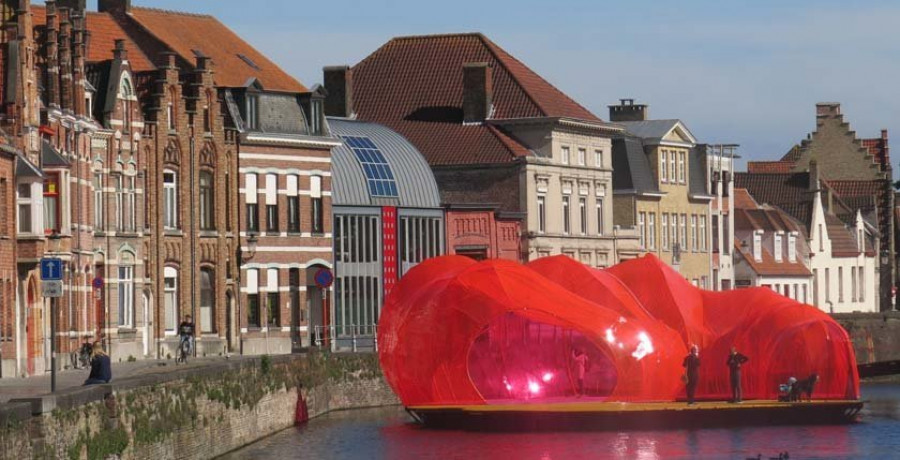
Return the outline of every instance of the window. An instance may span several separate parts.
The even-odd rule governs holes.
[[[176,127],[175,126],[175,116],[174,105],[170,102],[167,106],[167,122],[169,131],[175,131]]]
[[[578,165],[582,166],[586,165],[586,149],[582,148],[579,148],[577,152],[578,152],[577,155]]]
[[[776,262],[780,262],[783,260],[782,253],[783,240],[782,234],[779,232],[774,235],[774,245],[773,243],[774,258]]]
[[[762,235],[758,232],[754,232],[753,237],[753,256],[755,260],[760,261],[762,260]]]
[[[638,230],[640,242],[640,247],[645,249],[646,245],[646,226],[645,222],[646,218],[646,212],[640,212],[638,218]]]
[[[174,333],[176,330],[178,322],[178,273],[176,269],[172,267],[164,267],[164,287],[165,329]]]
[[[202,333],[210,333],[215,332],[215,325],[216,321],[215,308],[216,303],[215,292],[214,272],[208,268],[202,268],[200,272],[200,322],[199,326]]]
[[[806,284],[802,284],[802,303],[807,304],[808,302],[808,288]]]
[[[674,213],[670,215],[670,235],[671,239],[670,243],[673,251],[678,243],[678,233],[677,229],[678,215]],[[681,247],[680,250],[684,250]]]
[[[18,232],[25,234],[33,233],[34,229],[33,224],[32,209],[33,205],[32,198],[32,185],[28,183],[18,185],[17,204],[18,210],[18,214],[17,218],[18,222]]]
[[[699,250],[698,220],[698,216],[693,214],[691,216],[691,249],[695,252]]]
[[[385,197],[398,197],[398,189],[392,167],[376,144],[369,137],[359,136],[341,136],[345,143],[354,153],[357,160],[360,164],[366,177],[370,195]]]
[[[668,175],[667,170],[667,150],[660,150],[660,166],[659,170],[660,170],[659,174],[661,182],[666,183]]]
[[[178,228],[178,203],[177,180],[177,176],[176,172],[169,170],[165,170],[163,174],[163,206],[164,228],[168,230],[173,230]]]
[[[838,267],[838,302],[842,302],[844,301],[843,290],[843,267]]]
[[[133,266],[120,266],[118,276],[118,326],[130,328],[134,326],[134,270]]]
[[[311,100],[310,133],[314,135],[318,135],[322,134],[322,122],[323,104],[323,100],[319,98],[312,98]]]
[[[669,182],[673,184],[676,183],[676,151],[670,151],[668,156],[669,158]]]
[[[267,269],[267,293],[266,297],[267,301],[266,307],[267,313],[267,325],[270,327],[276,327],[281,324],[280,317],[280,305],[278,275],[278,269]]]
[[[850,302],[856,302],[857,298],[857,274],[856,267],[850,267],[851,275],[851,297]]]
[[[685,152],[678,152],[678,182],[684,184],[686,181],[686,156]]]
[[[296,175],[287,175],[287,208],[288,232],[298,233],[301,231],[300,226],[300,204],[298,190],[299,177]]]
[[[825,294],[825,301],[830,303],[830,269],[826,267],[825,272],[825,278],[824,282]]]
[[[707,228],[706,224],[707,224],[707,216],[700,216],[699,228],[700,250],[703,251],[707,251],[708,249],[707,245],[708,239]]]
[[[245,123],[247,128],[251,130],[259,130],[258,107],[259,105],[258,100],[258,96],[254,94],[246,94],[246,104],[245,108],[246,112],[246,118]]]
[[[248,327],[255,328],[259,328],[261,324],[259,296],[259,286],[258,282],[259,278],[259,269],[247,269],[247,321]]]
[[[104,206],[103,183],[103,175],[99,171],[93,174],[93,186],[94,208],[94,225],[95,231],[102,231],[104,227]]]
[[[563,196],[562,208],[563,228],[563,232],[568,235],[571,231],[570,223],[570,196]]]
[[[545,196],[541,195],[537,195],[538,219],[538,231],[543,234],[546,230],[546,217]]]
[[[296,268],[291,268],[289,271],[289,282],[290,304],[290,309],[293,313],[294,317],[294,326],[299,326],[299,323],[306,321],[306,315],[305,308],[302,308],[300,301],[300,269]],[[298,333],[300,331],[294,331],[294,333]]]
[[[595,207],[596,205],[597,225],[597,234],[602,236],[604,232],[603,217],[603,197],[597,197]]]
[[[818,227],[819,250],[820,252],[825,250],[824,249],[823,228],[822,224],[819,224]]]
[[[215,230],[214,195],[214,183],[213,174],[209,171],[201,171],[199,175],[199,208],[200,230]]]
[[[137,212],[136,207],[136,178],[133,176],[128,176],[126,180],[127,187],[125,193],[125,204],[126,208],[125,223],[125,230],[129,232],[135,232],[137,228],[136,221],[136,216]]]
[[[600,168],[604,167],[603,160],[603,151],[599,149],[598,149],[594,151],[595,155],[595,167]]]
[[[579,204],[580,226],[581,234],[583,235],[587,234],[587,212],[586,208],[587,206],[586,202],[586,198],[582,197],[579,200]]]
[[[245,187],[244,189],[247,212],[247,233],[259,233],[259,223],[258,218],[259,214],[257,200],[258,200],[257,179],[257,174],[245,174]]]
[[[654,250],[656,249],[656,213],[651,212],[648,217],[648,245],[649,249]]]
[[[680,247],[682,252],[687,250],[687,214],[681,214],[680,222],[680,233],[679,237]]]
[[[661,216],[661,242],[662,250],[668,250],[669,248],[668,220],[668,214],[664,213]]]
[[[812,288],[813,298],[813,304],[817,306],[819,305],[819,293],[818,289],[819,285],[818,273],[818,269],[813,269],[813,284]]]
[[[865,296],[864,267],[860,266],[862,267],[858,267],[859,273],[858,277],[859,287],[859,302],[865,302]]]
[[[266,187],[265,191],[266,203],[266,229],[267,233],[278,233],[278,218],[277,195],[277,174],[266,174]]]
[[[322,193],[322,176],[311,176],[311,202],[312,224],[312,234],[324,234],[324,215]]]
[[[565,146],[564,146],[562,147],[561,148],[561,163],[565,165],[568,165],[570,161],[570,151],[569,147]]]
[[[44,225],[45,233],[48,234],[55,232],[60,232],[60,186],[59,175],[56,173],[47,173],[44,182],[43,200],[44,214]]]
[[[116,229],[121,232],[124,228],[124,202],[123,177],[120,175],[115,175],[115,202],[116,224]]]

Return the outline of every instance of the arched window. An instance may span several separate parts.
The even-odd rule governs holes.
[[[165,330],[169,333],[173,335],[175,334],[178,322],[178,272],[176,268],[170,267],[164,267],[164,320]]]
[[[169,169],[165,169],[163,175],[163,216],[164,228],[167,230],[174,230],[178,228],[178,198],[177,173]]]
[[[215,230],[214,195],[214,183],[213,174],[208,171],[201,171],[199,183],[199,202],[200,224],[201,230]]]
[[[311,210],[312,234],[324,234],[324,217],[322,193],[322,177],[314,174],[311,178],[310,194],[311,196]]]
[[[214,272],[208,268],[202,268],[200,275],[200,328],[202,333],[211,333],[215,332],[215,295]]]

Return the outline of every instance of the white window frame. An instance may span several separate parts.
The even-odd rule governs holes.
[[[563,195],[562,200],[562,204],[561,208],[563,220],[563,233],[567,235],[571,233],[571,195]]]
[[[650,251],[656,249],[656,212],[650,212],[648,216],[648,243]]]
[[[587,150],[584,148],[578,148],[577,151],[577,157],[578,165],[581,166],[585,166],[586,164],[586,158]]]
[[[659,174],[661,183],[668,183],[668,160],[667,158],[668,154],[668,150],[660,150],[660,170]]]
[[[560,158],[561,160],[561,164],[565,165],[569,165],[570,163],[570,148],[567,146],[562,146],[561,149],[561,154]]]
[[[102,231],[105,226],[105,204],[103,187],[104,181],[104,175],[102,171],[97,170],[93,172],[92,180],[94,205],[94,225],[95,231]]]
[[[597,217],[597,235],[604,235],[603,220],[603,197],[598,196],[596,199],[595,205]]]
[[[776,262],[783,262],[783,253],[782,255],[783,247],[783,237],[782,232],[777,232],[774,234],[773,245],[773,255]]]
[[[669,234],[668,213],[661,213],[661,250],[669,250]]]
[[[678,182],[682,184],[686,183],[686,152],[678,152]]]
[[[762,261],[762,233],[759,231],[754,231],[753,236],[753,256],[756,261]]]
[[[166,168],[163,172],[163,217],[164,229],[169,230],[175,230],[179,228],[178,209],[178,172]],[[169,183],[166,178],[169,174],[172,180]]]
[[[688,250],[687,245],[687,214],[683,213],[679,219],[680,229],[679,242],[681,247],[681,251],[685,252]]]
[[[707,216],[701,215],[699,218],[700,230],[699,228],[700,250],[703,251],[708,251],[707,242],[708,238],[707,237]]]
[[[164,325],[166,335],[175,335],[177,331],[177,325],[179,324],[178,311],[178,286],[179,282],[178,275],[178,269],[168,266],[164,268],[164,285],[163,308],[165,308],[164,315],[164,320],[167,315],[172,315],[168,323]],[[173,280],[172,286],[167,285],[167,280]],[[171,294],[173,304],[169,305],[169,298]]]
[[[546,233],[546,195],[537,195],[537,215],[538,225],[537,229],[539,233]]]
[[[646,217],[646,212],[639,212],[638,221],[638,227],[640,246],[642,248],[646,248],[646,227],[645,223]]]
[[[699,249],[698,220],[698,216],[695,214],[691,214],[691,250],[697,252]]]
[[[116,224],[116,229],[119,231],[124,231],[124,179],[123,175],[119,174],[115,176],[115,183],[116,187],[115,192],[115,202]]]
[[[797,253],[796,249],[797,239],[797,235],[794,231],[788,234],[788,257],[789,261],[793,263],[797,261]]]
[[[119,311],[118,326],[122,328],[133,328],[135,324],[134,313],[134,265],[120,265],[118,268],[117,287],[118,291],[118,303]]]
[[[603,168],[603,150],[601,149],[596,149],[594,150],[595,156],[595,167],[599,168]]]
[[[587,207],[587,201],[586,197],[579,197],[580,231],[582,235],[586,235],[588,230]]]
[[[669,182],[673,184],[677,183],[676,157],[676,151],[669,151]]]

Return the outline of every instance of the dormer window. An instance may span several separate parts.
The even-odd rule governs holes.
[[[322,134],[323,130],[322,128],[323,100],[319,98],[311,98],[310,134],[317,135]]]
[[[781,232],[777,232],[774,236],[774,258],[776,262],[782,262],[783,259],[782,254],[783,236]]]
[[[797,254],[796,250],[797,232],[791,232],[788,236],[788,256],[790,262],[796,262],[796,254]]]
[[[762,232],[756,231],[753,235],[753,255],[754,259],[758,262],[762,262]]]
[[[259,121],[258,117],[259,101],[258,95],[254,94],[247,94],[245,97],[245,117],[246,127],[251,130],[259,130]]]

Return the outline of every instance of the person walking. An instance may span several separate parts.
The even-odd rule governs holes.
[[[732,395],[732,403],[738,403],[742,402],[741,371],[741,366],[748,361],[747,357],[737,351],[736,347],[732,347],[731,352],[725,364],[729,367],[730,373],[730,380]]]
[[[573,351],[573,358],[576,368],[576,372],[578,387],[578,397],[581,397],[584,393],[584,379],[586,371],[587,361],[588,359],[586,354],[580,349],[576,347]]]
[[[112,377],[111,368],[111,362],[109,357],[104,351],[100,342],[93,343],[90,375],[84,383],[85,386],[90,385],[105,384],[110,382]]]
[[[683,366],[686,370],[686,383],[687,401],[689,405],[695,404],[695,393],[699,378],[699,368],[700,364],[699,349],[697,345],[692,345],[689,354],[683,359]]]

